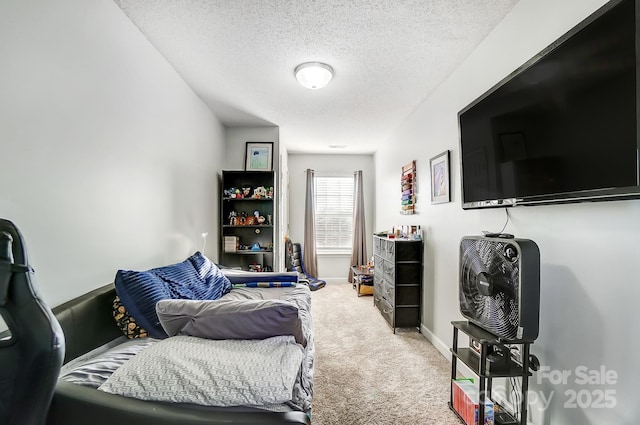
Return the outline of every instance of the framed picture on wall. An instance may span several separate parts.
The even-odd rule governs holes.
[[[431,203],[434,204],[450,202],[450,182],[449,159],[449,150],[448,150],[430,159],[431,189]]]
[[[245,163],[245,171],[272,171],[273,159],[273,142],[246,142]]]

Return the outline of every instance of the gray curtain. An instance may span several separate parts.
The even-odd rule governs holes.
[[[316,241],[315,216],[315,201],[314,178],[314,170],[308,169],[306,171],[306,185],[305,208],[304,234],[303,249],[303,262],[307,273],[313,277],[318,277],[317,266]]]
[[[366,233],[365,218],[362,171],[359,170],[354,173],[354,202],[352,228],[352,251],[350,265],[363,265],[367,263],[367,250],[366,243],[367,237]],[[348,277],[349,282],[353,283],[353,278],[351,270],[349,268]]]

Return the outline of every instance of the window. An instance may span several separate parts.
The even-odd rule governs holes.
[[[315,177],[315,205],[316,247],[318,252],[337,251],[350,251],[352,247],[352,226],[354,183],[353,177]]]

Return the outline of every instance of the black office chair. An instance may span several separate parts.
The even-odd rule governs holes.
[[[40,296],[35,285],[33,271],[28,262],[27,252],[23,237],[15,225],[8,220],[0,219],[0,317],[0,409],[0,425],[39,425],[44,424],[64,357],[64,337],[61,327],[50,310]]]
[[[309,288],[313,291],[323,288],[326,284],[326,281],[315,277],[310,275],[306,270],[304,266],[302,249],[300,243],[292,243],[292,252],[291,256],[292,270],[298,272],[301,281],[308,284]]]

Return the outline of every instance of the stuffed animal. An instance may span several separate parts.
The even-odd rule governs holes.
[[[261,186],[258,187],[254,189],[253,197],[256,198],[266,198],[267,196],[267,191],[265,187]]]

